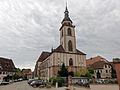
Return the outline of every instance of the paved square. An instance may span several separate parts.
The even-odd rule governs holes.
[[[27,82],[28,81],[23,81],[21,82],[17,82],[12,84],[0,86],[0,90],[65,90],[65,87],[59,88],[55,89],[57,88],[45,89],[47,88],[40,88],[42,89],[38,88],[34,88],[28,85]],[[118,85],[114,84],[110,85],[91,85],[91,88],[90,89],[81,87],[75,87],[75,90],[119,90],[119,89]]]

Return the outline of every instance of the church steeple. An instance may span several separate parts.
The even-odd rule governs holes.
[[[72,21],[69,16],[69,12],[67,7],[67,3],[66,2],[66,6],[64,14],[64,18],[62,22],[63,23],[65,21],[70,21],[72,24]]]
[[[69,17],[69,12],[67,8],[67,4],[66,3],[66,8],[64,13],[65,15],[65,17]]]
[[[72,21],[69,16],[69,12],[67,7],[67,3],[66,5],[64,14],[64,18],[61,24],[63,25],[60,27],[60,45],[62,45],[63,49],[64,47],[65,52],[74,53],[76,53],[76,45],[75,30],[75,26],[71,24],[73,24]]]

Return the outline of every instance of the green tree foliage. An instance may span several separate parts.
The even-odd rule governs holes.
[[[58,70],[58,75],[62,77],[67,77],[68,76],[68,72],[67,68],[66,68],[64,63],[63,63],[61,68],[59,72]]]
[[[9,82],[9,80],[12,80],[12,76],[7,75],[7,76],[3,78],[3,80]]]
[[[16,68],[16,72],[13,76],[14,81],[16,79],[22,78],[22,70],[20,68]]]
[[[20,77],[22,77],[22,70],[20,68],[16,68],[16,74]]]
[[[94,69],[90,68],[88,68],[88,72],[92,75],[94,74]]]
[[[49,82],[50,80],[51,84],[55,86],[57,81],[59,87],[62,87],[64,83],[64,79],[60,77],[52,77],[53,78],[50,78]]]
[[[75,76],[80,77],[87,77],[92,78],[92,77],[94,73],[94,69],[90,68],[86,69],[87,68],[81,68],[77,73],[76,71]]]
[[[75,72],[75,76],[80,77],[84,77],[86,75],[87,71],[87,69],[85,68],[79,68],[81,69],[77,72]]]
[[[15,75],[14,73],[13,78],[15,81],[17,79],[18,81],[19,77],[16,73]]]

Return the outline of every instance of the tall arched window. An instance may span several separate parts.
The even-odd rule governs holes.
[[[69,51],[73,51],[72,42],[70,39],[68,42],[68,49]]]
[[[69,66],[73,66],[73,61],[71,57],[69,60]]]
[[[71,36],[72,36],[72,33],[70,28],[68,28],[68,35]]]

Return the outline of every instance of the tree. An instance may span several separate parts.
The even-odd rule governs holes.
[[[64,79],[60,77],[53,77],[48,80],[52,83],[51,84],[55,86],[57,81],[59,87],[63,86],[64,82]]]
[[[62,77],[67,77],[68,76],[68,72],[67,68],[66,68],[64,63],[63,63],[61,68],[59,72],[58,70],[58,75]]]
[[[16,68],[16,75],[20,78],[22,78],[22,70],[20,68]]]
[[[87,70],[86,68],[80,68],[80,70],[74,74],[76,75],[74,76],[80,77],[84,77],[88,71]]]
[[[9,80],[12,80],[12,76],[7,75],[7,76],[3,78],[3,80],[9,82]]]
[[[75,76],[80,77],[87,77],[92,78],[92,77],[94,73],[94,69],[90,68],[86,69],[87,68],[81,68],[77,73],[76,71]]]
[[[88,68],[88,72],[92,75],[94,74],[94,69],[90,68]]]
[[[15,75],[14,73],[13,78],[15,81],[17,79],[18,81],[19,77],[16,73]]]
[[[92,78],[94,73],[94,69],[90,68],[89,69],[88,67],[87,72],[85,76],[91,78]]]

